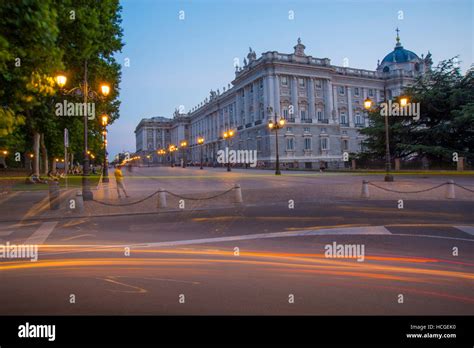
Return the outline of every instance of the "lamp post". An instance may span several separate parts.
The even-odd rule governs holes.
[[[177,149],[176,146],[171,144],[169,147],[169,149],[171,160],[171,167],[174,167],[174,156],[173,151],[174,153]]]
[[[281,175],[279,157],[278,135],[278,130],[283,128],[286,122],[284,118],[280,118],[278,121],[276,112],[274,115],[274,120],[270,120],[268,124],[269,129],[275,131],[276,145],[276,166],[275,175]],[[273,112],[273,108],[269,106],[268,111],[269,116]]]
[[[103,170],[102,174],[103,174],[102,178],[102,182],[105,183],[109,183],[108,172],[107,149],[107,129],[106,129],[108,122],[108,116],[109,115],[105,114],[101,116],[101,121],[103,128],[104,149],[104,151]]]
[[[200,168],[202,171],[203,167],[203,150],[204,138],[202,137],[198,137],[197,142],[200,146]]]
[[[388,112],[386,112],[384,117],[385,129],[385,141],[386,145],[385,150],[386,150],[385,159],[386,161],[385,165],[386,173],[383,181],[390,182],[394,182],[394,177],[390,174],[391,170],[391,160],[389,140],[389,131]],[[372,102],[368,97],[364,102],[364,106],[366,110],[370,110],[372,107]],[[409,101],[407,97],[400,97],[400,106],[405,107]],[[384,84],[384,103],[387,104],[386,88]]]
[[[227,147],[229,147],[230,143],[230,138],[232,138],[235,134],[233,130],[229,130],[223,133],[223,137],[226,141]],[[227,157],[227,171],[229,172],[231,171],[230,162],[230,161]]]
[[[163,164],[164,160],[164,155],[166,155],[166,150],[162,149],[161,149],[157,151],[157,154],[161,156],[161,161]]]
[[[84,105],[82,109],[87,110],[88,96],[93,100],[100,97],[98,93],[90,89],[88,82],[88,75],[87,60],[84,61],[84,76],[83,83],[77,87],[75,87],[70,90],[63,90],[68,78],[64,75],[56,75],[55,80],[63,94],[70,95],[73,93],[78,92],[82,93]],[[84,158],[83,165],[82,188],[82,192],[83,200],[92,200],[94,197],[89,185],[89,169],[90,163],[88,151],[88,115],[86,111],[84,114]],[[100,91],[103,97],[109,96],[110,88],[107,84],[102,84],[100,87]]]
[[[185,168],[186,166],[186,149],[187,143],[184,139],[182,142],[181,140],[180,146],[182,150],[182,168]]]

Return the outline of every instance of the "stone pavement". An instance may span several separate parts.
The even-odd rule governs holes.
[[[228,173],[224,168],[206,168],[200,171],[198,167],[181,168],[177,167],[135,167],[132,172],[124,171],[126,189],[130,197],[118,199],[115,180],[112,173],[108,184],[100,183],[98,187],[93,189],[95,201],[82,203],[81,197],[76,195],[80,188],[61,190],[61,208],[58,212],[49,210],[48,192],[24,192],[10,199],[0,198],[0,220],[19,217],[26,218],[40,217],[44,218],[144,213],[185,210],[190,211],[198,209],[213,209],[242,206],[236,203],[234,185],[240,183],[243,199],[243,207],[249,207],[258,205],[287,204],[291,199],[297,204],[316,202],[354,201],[361,200],[362,180],[368,180],[378,187],[369,184],[370,200],[436,200],[441,202],[446,200],[446,185],[430,190],[434,187],[444,183],[451,179],[469,189],[474,191],[474,180],[473,176],[407,175],[395,175],[395,182],[387,183],[383,181],[383,174],[373,175],[335,172],[294,172],[284,171],[282,176],[276,176],[270,170],[235,169]],[[456,200],[474,201],[474,193],[455,186]],[[158,197],[156,193],[160,188],[166,190],[167,208],[158,207]],[[427,190],[419,193],[398,193],[385,190],[409,192]],[[29,194],[37,201],[27,203]],[[74,200],[74,209],[71,208],[71,200]],[[7,207],[13,207],[13,212]],[[211,199],[206,198],[220,195]]]

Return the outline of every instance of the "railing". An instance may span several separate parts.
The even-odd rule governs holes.
[[[328,124],[329,122],[329,120],[327,119],[318,119],[317,122],[319,123]]]

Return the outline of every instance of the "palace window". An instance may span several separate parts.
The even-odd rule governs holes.
[[[340,95],[344,95],[345,93],[345,87],[343,86],[339,86],[339,93]]]
[[[342,149],[345,151],[347,151],[349,148],[348,140],[347,139],[343,139],[345,140],[342,140]]]
[[[340,114],[340,120],[341,124],[346,124],[347,122],[346,112],[345,111],[341,111]]]
[[[281,79],[281,85],[284,86],[288,86],[288,77],[286,76],[282,76]]]
[[[355,118],[355,123],[359,125],[362,124],[362,119],[360,111],[356,111]]]
[[[368,92],[369,97],[373,97],[374,95],[374,90],[373,89],[369,89]]]
[[[294,149],[294,139],[292,138],[288,138],[286,139],[286,143],[287,147],[286,145],[287,150],[289,150],[290,151]]]
[[[317,89],[318,87],[318,89],[322,88],[322,81],[318,79],[316,80],[315,81],[315,85]]]
[[[300,110],[300,116],[302,120],[305,120],[306,118],[306,109],[302,107]]]
[[[298,83],[300,87],[305,87],[305,79],[303,78],[298,78]]]
[[[303,133],[310,133],[310,128],[308,127],[304,127],[303,131],[305,132]]]
[[[284,107],[283,110],[283,115],[285,119],[287,119],[289,115],[289,111],[287,107]]]
[[[312,147],[311,144],[312,146],[311,142],[311,138],[305,138],[304,141],[304,149],[307,150],[311,150]]]
[[[329,145],[328,138],[326,137],[322,138],[321,139],[321,150],[328,150]]]
[[[354,95],[358,97],[360,94],[359,88],[355,87],[357,88],[354,88]]]
[[[292,127],[287,127],[286,130],[287,133],[292,133],[293,130]]]
[[[323,115],[322,110],[317,110],[317,119],[319,120],[323,120]]]

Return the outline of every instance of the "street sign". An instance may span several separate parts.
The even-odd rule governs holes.
[[[64,130],[64,145],[65,147],[69,147],[69,141],[68,130],[66,127]]]

